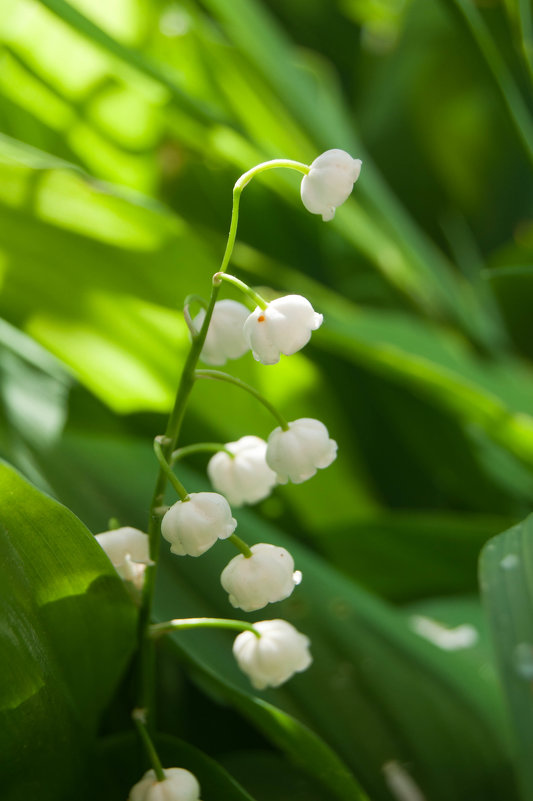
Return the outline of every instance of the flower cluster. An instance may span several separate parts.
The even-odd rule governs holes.
[[[185,301],[184,315],[191,335],[191,350],[184,366],[173,409],[165,435],[154,438],[154,449],[161,468],[150,512],[150,536],[132,527],[117,528],[95,536],[121,578],[133,585],[137,600],[143,590],[141,619],[145,620],[139,656],[141,697],[144,702],[151,675],[146,666],[151,664],[151,639],[163,633],[202,626],[215,626],[241,630],[233,643],[233,653],[239,667],[257,690],[280,686],[295,674],[306,670],[312,662],[308,637],[282,618],[249,623],[216,618],[189,618],[149,624],[155,582],[144,582],[146,568],[151,565],[150,550],[157,552],[158,521],[162,537],[170,544],[170,552],[179,556],[201,557],[220,540],[230,541],[240,552],[224,568],[219,579],[231,605],[248,613],[289,598],[303,577],[286,548],[262,542],[250,546],[234,533],[238,525],[230,507],[257,503],[266,498],[277,484],[302,483],[335,461],[338,447],[321,421],[305,417],[289,422],[255,389],[219,370],[196,370],[198,359],[216,368],[251,351],[255,360],[269,366],[301,350],[324,320],[305,297],[293,293],[268,302],[238,278],[225,273],[233,247],[238,216],[238,196],[252,177],[267,168],[288,167],[304,173],[301,185],[302,204],[313,214],[320,214],[325,221],[333,219],[337,207],[346,201],[359,175],[362,163],[342,150],[328,150],[308,165],[283,159],[260,164],[245,173],[236,181],[230,234],[220,271],[214,275],[210,302],[192,295]],[[266,441],[253,434],[225,444],[199,443],[174,450],[190,390],[198,377],[232,382],[256,397],[274,415],[279,424]],[[140,706],[131,713],[153,767],[131,789],[128,801],[200,801],[200,786],[194,774],[183,768],[163,768],[147,726],[147,708]],[[188,492],[172,469],[177,459],[200,450],[215,451],[206,468],[214,491]],[[227,280],[255,302],[253,311],[231,299],[217,300],[221,280]],[[161,507],[167,478],[180,498],[169,507]],[[198,302],[202,307],[193,319],[189,311],[190,302]]]
[[[250,315],[245,306],[233,300],[221,300],[215,305],[201,354],[201,358],[206,364],[220,366],[226,363],[227,359],[238,359],[250,349],[256,360],[266,365],[276,364],[280,359],[281,354],[292,355],[305,346],[311,337],[311,333],[321,327],[323,316],[315,311],[310,302],[300,295],[289,295],[258,305]],[[333,149],[322,154],[312,162],[301,182],[301,198],[306,209],[314,214],[320,214],[325,222],[334,218],[336,208],[347,200],[360,173],[362,164],[361,160],[352,158],[346,151]],[[202,309],[192,321],[193,330],[199,333],[207,312]]]
[[[230,561],[221,574],[221,583],[233,607],[252,612],[288,598],[302,578],[295,569],[293,557],[286,549],[265,542],[249,546],[234,534],[237,524],[229,507],[257,503],[268,496],[276,484],[301,483],[313,477],[317,470],[328,467],[336,458],[337,446],[323,423],[315,419],[303,418],[287,423],[275,412],[281,423],[265,441],[252,434],[219,447],[208,463],[207,472],[215,492],[186,493],[179,485],[180,499],[165,512],[161,525],[162,536],[171,544],[171,553],[200,557],[220,539],[229,539],[242,552]],[[192,338],[202,341],[200,358],[209,365],[220,366],[251,349],[254,359],[266,365],[276,365],[282,354],[289,356],[303,348],[323,322],[323,318],[302,295],[290,294],[267,302],[239,279],[221,272],[214,275],[214,283],[225,278],[251,297],[257,305],[250,314],[243,304],[230,300],[221,300],[203,308],[189,323]],[[309,640],[284,620],[272,620],[254,624],[254,631],[244,631],[235,640],[234,653],[239,665],[258,689],[281,684],[295,673],[306,669],[310,663]],[[321,214],[324,220],[332,220],[336,208],[347,199],[360,172],[361,162],[340,150],[330,150],[320,156],[308,167],[300,165],[305,173],[301,186],[302,203],[312,213]],[[210,370],[205,377],[233,380],[230,376]],[[211,316],[206,332],[204,325],[208,312]]]
[[[281,354],[289,356],[300,350],[309,342],[312,331],[317,330],[322,323],[323,318],[321,314],[315,312],[310,302],[301,295],[287,295],[273,300],[267,304],[264,300],[251,314],[244,305],[232,300],[216,301],[201,354],[202,361],[209,365],[220,366],[224,365],[228,359],[238,359],[250,349],[255,360],[267,365],[272,365],[279,362]],[[199,332],[205,318],[206,311],[202,308],[192,321],[193,332]]]

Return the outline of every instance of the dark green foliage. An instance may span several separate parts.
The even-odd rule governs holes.
[[[396,801],[386,778],[391,762],[413,778],[427,801],[514,801],[519,782],[523,801],[531,801],[529,676],[519,675],[531,654],[530,521],[533,493],[533,380],[531,330],[533,231],[532,16],[528,2],[317,0],[132,0],[70,4],[64,0],[3,0],[0,27],[0,454],[48,495],[39,492],[5,464],[0,469],[0,795],[8,801],[71,801],[83,784],[89,798],[122,799],[146,767],[129,723],[133,669],[125,672],[135,644],[135,608],[89,533],[106,530],[110,516],[145,529],[156,468],[149,441],[163,430],[189,340],[180,310],[187,293],[207,294],[225,245],[233,182],[251,165],[276,156],[309,162],[324,150],[340,146],[364,161],[353,195],[328,225],[302,209],[296,174],[268,174],[245,189],[236,250],[230,269],[266,293],[304,293],[326,320],[305,350],[267,369],[246,356],[227,369],[258,388],[291,420],[306,416],[322,419],[340,445],[338,461],[304,485],[281,487],[255,510],[238,512],[240,534],[252,542],[280,542],[294,552],[305,579],[292,598],[256,617],[286,616],[313,639],[314,666],[280,689],[257,697],[234,665],[228,633],[184,632],[161,648],[159,712],[167,736],[158,741],[167,764],[188,765],[201,779],[203,801],[362,799]],[[232,614],[217,577],[232,551],[224,542],[200,560],[170,558],[165,544],[156,600],[158,617]],[[273,423],[263,408],[231,386],[196,386],[180,444],[269,434]],[[496,656],[489,649],[476,584],[476,557],[486,541],[507,528],[484,549],[481,570]],[[180,474],[189,489],[205,488],[205,458],[196,456]],[[460,632],[473,632],[471,644],[460,645]]]

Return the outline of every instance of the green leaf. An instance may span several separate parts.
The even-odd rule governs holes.
[[[96,731],[101,713],[109,701],[134,647],[136,616],[135,609],[111,565],[90,533],[74,515],[55,501],[39,492],[8,466],[0,463],[0,596],[2,611],[0,638],[0,749],[2,755],[2,792],[9,801],[38,798],[42,801],[66,801],[75,796],[86,766],[86,751]]]
[[[172,71],[155,63],[136,49],[127,46],[112,37],[73,6],[63,0],[39,0],[40,3],[56,15],[61,20],[87,39],[149,78],[153,79],[162,85],[167,89],[178,106],[202,120],[216,119],[216,115],[206,106],[185,93],[180,87],[178,76],[172,74]]]
[[[533,766],[531,760],[531,746],[533,727],[533,697],[531,691],[533,676],[533,516],[529,516],[524,521],[490,540],[482,552],[480,562],[480,581],[499,671],[504,690],[509,719],[513,737],[516,769],[520,784],[523,801],[528,801],[533,795]]]
[[[8,320],[23,327],[74,371],[78,377],[113,406],[123,411],[135,408],[168,408],[171,402],[178,343],[183,348],[187,340],[186,328],[174,309],[185,293],[179,271],[169,271],[170,256],[174,260],[176,248],[183,265],[194,263],[198,274],[187,288],[203,292],[213,271],[211,257],[199,238],[159,204],[137,202],[138,194],[119,191],[112,193],[106,185],[90,183],[80,171],[57,169],[53,159],[48,170],[44,155],[37,167],[35,154],[30,147],[24,159],[31,159],[32,167],[8,159],[0,168],[3,183],[0,193],[9,205],[2,206],[0,213],[6,236],[2,245],[9,258],[0,262],[2,280],[1,311]],[[32,198],[28,203],[21,199],[27,188]],[[35,204],[41,208],[37,213],[28,207]],[[33,296],[30,309],[26,301]]]
[[[201,686],[222,697],[242,713],[298,766],[315,779],[331,798],[340,801],[369,801],[367,796],[343,762],[329,746],[313,731],[293,716],[265,701],[239,689],[223,678],[196,654],[192,658],[186,647],[182,648],[180,643],[179,654],[189,662],[193,672],[200,680]]]
[[[472,592],[477,590],[477,563],[479,552],[484,543],[505,525],[504,518],[436,513],[399,511],[355,521],[350,525],[327,528],[317,540],[317,544],[329,563],[364,586],[384,597],[401,602],[433,595]]]
[[[308,801],[323,801],[324,796],[321,788],[301,771],[297,769],[279,756],[265,751],[252,751],[246,750],[224,755],[222,760],[224,765],[232,774],[236,775],[245,786],[251,788],[258,801]]]

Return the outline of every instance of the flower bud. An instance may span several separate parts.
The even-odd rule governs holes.
[[[136,588],[142,590],[146,565],[152,564],[149,554],[149,539],[146,533],[131,527],[123,527],[95,535],[96,539],[109,558],[120,577],[133,583]]]
[[[232,535],[237,525],[237,521],[232,517],[230,507],[226,499],[218,493],[206,492],[190,493],[188,500],[176,502],[164,515],[161,525],[161,533],[166,540],[171,543],[171,552],[178,555],[199,556],[209,549],[218,539],[224,539]]]
[[[268,365],[277,363],[280,358],[280,354],[291,355],[298,351],[306,345],[311,336],[311,332],[319,328],[323,320],[323,316],[315,311],[307,299],[299,295],[288,295],[269,302],[266,309],[257,308],[248,317],[244,324],[244,335],[253,353],[254,359]]]
[[[232,606],[247,612],[258,610],[270,603],[280,601],[290,596],[294,588],[301,580],[301,572],[294,572],[294,561],[291,555],[286,549],[269,544],[261,543],[251,547],[252,556],[246,558],[242,553],[232,559],[221,574],[221,584],[229,595],[229,600]]]
[[[315,475],[317,468],[324,468],[330,465],[336,458],[337,444],[334,440],[330,439],[327,428],[319,421],[311,418],[302,418],[288,424],[290,428],[286,431],[278,427],[269,436],[267,445],[266,460],[269,466],[276,472],[278,482],[284,484],[290,480],[294,483],[301,483]]]
[[[207,472],[210,480],[216,490],[224,495],[232,506],[238,506],[256,503],[269,495],[276,482],[276,475],[267,464],[265,458],[267,443],[260,438],[255,436],[245,436],[234,442],[226,443],[225,448],[235,455],[232,457],[222,451],[215,454],[210,460],[207,467]]]
[[[249,630],[241,632],[234,641],[233,653],[241,670],[248,675],[253,686],[257,689],[268,687],[278,687],[292,677],[294,673],[303,671],[313,662],[309,650],[310,640],[286,621],[278,619],[253,623],[254,628],[259,632],[260,638]]]
[[[314,214],[321,214],[324,221],[333,219],[336,207],[344,203],[351,193],[354,183],[358,179],[362,164],[361,160],[352,158],[347,152],[339,149],[333,149],[327,151],[316,158],[311,164],[309,173],[303,177],[301,184],[301,198],[306,209]]]
[[[248,346],[243,333],[243,325],[250,311],[242,304],[230,299],[225,299],[215,303],[215,304],[200,358],[206,364],[219,366],[225,364],[227,359],[237,359],[247,352]],[[199,332],[205,318],[205,310],[201,309],[193,320],[193,327]]]
[[[128,801],[200,801],[200,786],[195,776],[190,772],[182,768],[164,768],[165,781],[158,781],[154,770],[147,771],[141,780],[131,788]]]

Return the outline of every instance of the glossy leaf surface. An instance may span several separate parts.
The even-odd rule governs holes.
[[[95,734],[101,713],[109,701],[131,654],[135,640],[135,609],[111,565],[86,528],[72,513],[28,484],[18,473],[2,463],[0,467],[0,545],[2,626],[0,642],[1,659],[0,732],[3,792],[10,801],[35,797],[52,801],[71,798],[86,769],[87,750]]]

